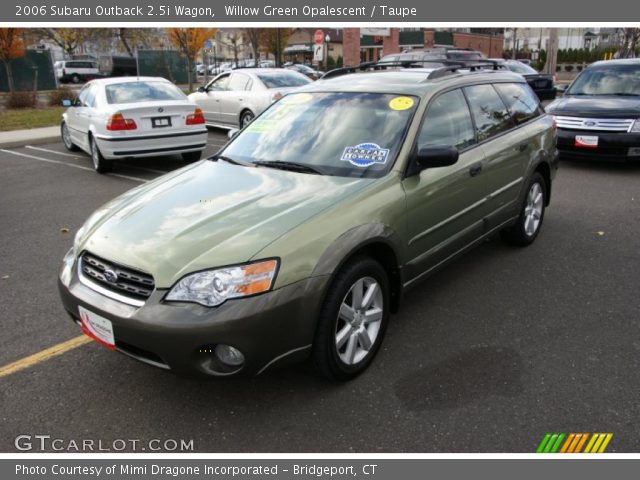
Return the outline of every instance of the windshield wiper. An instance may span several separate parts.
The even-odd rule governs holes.
[[[248,162],[239,161],[223,155],[215,155],[210,159],[215,161],[220,160],[236,165],[244,166],[246,167],[253,166],[253,164]]]
[[[257,161],[252,164],[259,166],[264,166],[266,167],[305,173],[324,175],[322,171],[314,167],[304,164],[296,162],[284,161]]]
[[[628,93],[622,92],[618,92],[620,93],[613,93],[610,95],[619,96],[640,96],[640,94]]]

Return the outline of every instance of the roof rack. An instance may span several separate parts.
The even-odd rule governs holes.
[[[353,66],[336,68],[325,73],[320,79],[327,79],[359,71],[376,70],[385,70],[388,68],[423,68],[429,65],[425,64],[437,64],[441,66],[435,69],[427,75],[427,79],[435,79],[462,69],[468,69],[471,71],[484,70],[490,65],[492,70],[504,69],[505,67],[495,60],[461,60],[439,59],[431,59],[429,60],[413,60],[382,62],[366,62]]]

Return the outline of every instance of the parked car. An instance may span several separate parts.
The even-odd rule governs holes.
[[[63,115],[61,126],[61,137],[66,148],[72,151],[80,149],[91,155],[94,168],[98,173],[109,171],[112,165],[112,160],[163,155],[181,154],[185,161],[197,161],[206,146],[207,134],[202,110],[189,100],[182,91],[166,79],[153,77],[122,77],[90,81],[83,87],[74,101],[67,100],[63,103],[69,107]]]
[[[54,71],[59,82],[64,83],[70,82],[78,84],[101,76],[98,64],[97,62],[89,60],[63,60],[54,63]]]
[[[199,76],[203,76],[204,75],[207,68],[204,64],[198,63],[195,67],[197,75]]]
[[[135,57],[123,56],[114,56],[110,55],[108,56],[101,56],[99,60],[100,72],[102,76],[116,77],[125,76],[133,76],[137,75],[137,61]]]
[[[312,82],[309,78],[297,72],[284,69],[270,69],[266,68],[256,69],[247,68],[234,70],[220,74],[205,86],[199,88],[197,92],[190,94],[189,98],[201,107],[204,113],[207,125],[225,128],[243,127],[247,125],[271,104],[288,92]]]
[[[403,53],[390,54],[385,56],[380,59],[379,63],[402,62],[436,61],[439,60],[462,60],[466,61],[481,60],[485,58],[481,52],[475,50],[451,47],[437,47],[421,50],[414,50]]]
[[[558,127],[558,147],[563,158],[607,160],[629,160],[640,161],[640,59],[621,59],[595,62],[582,71],[565,91],[563,96],[547,106],[547,111],[555,116]]]
[[[541,101],[555,99],[558,91],[554,85],[554,76],[549,74],[542,74],[536,71],[535,69],[519,60],[506,60],[498,58],[490,60],[497,62],[508,69],[516,73],[523,75],[526,80]]]
[[[285,96],[229,141],[214,157],[131,190],[97,210],[80,229],[63,263],[59,283],[62,304],[84,331],[104,345],[152,365],[177,372],[221,376],[260,372],[287,362],[311,358],[319,370],[332,379],[345,380],[355,377],[369,366],[380,347],[391,313],[399,309],[404,292],[457,256],[499,231],[513,245],[530,245],[539,235],[557,166],[556,137],[553,119],[545,114],[523,77],[505,71],[463,73],[447,68],[381,71],[339,76],[340,71]],[[416,363],[407,357],[407,369]]]
[[[299,72],[313,80],[317,80],[322,76],[322,72],[319,71],[303,64],[292,64],[285,67],[285,68]]]

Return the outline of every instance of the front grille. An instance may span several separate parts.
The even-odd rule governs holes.
[[[564,116],[555,116],[558,128],[577,130],[599,131],[608,132],[629,132],[634,122],[634,119],[607,119],[587,118]]]
[[[152,276],[146,273],[105,260],[90,253],[84,252],[81,257],[80,269],[82,274],[89,279],[98,284],[102,287],[117,294],[137,300],[145,300],[150,296],[154,289],[154,280]]]

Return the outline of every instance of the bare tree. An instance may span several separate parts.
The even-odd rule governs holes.
[[[623,40],[622,45],[615,55],[616,58],[634,58],[636,55],[636,50],[637,46],[640,41],[640,28],[623,28]]]
[[[245,28],[244,32],[249,44],[250,44],[253,52],[253,55],[257,63],[260,56],[260,42],[262,33],[262,29],[258,28]]]

